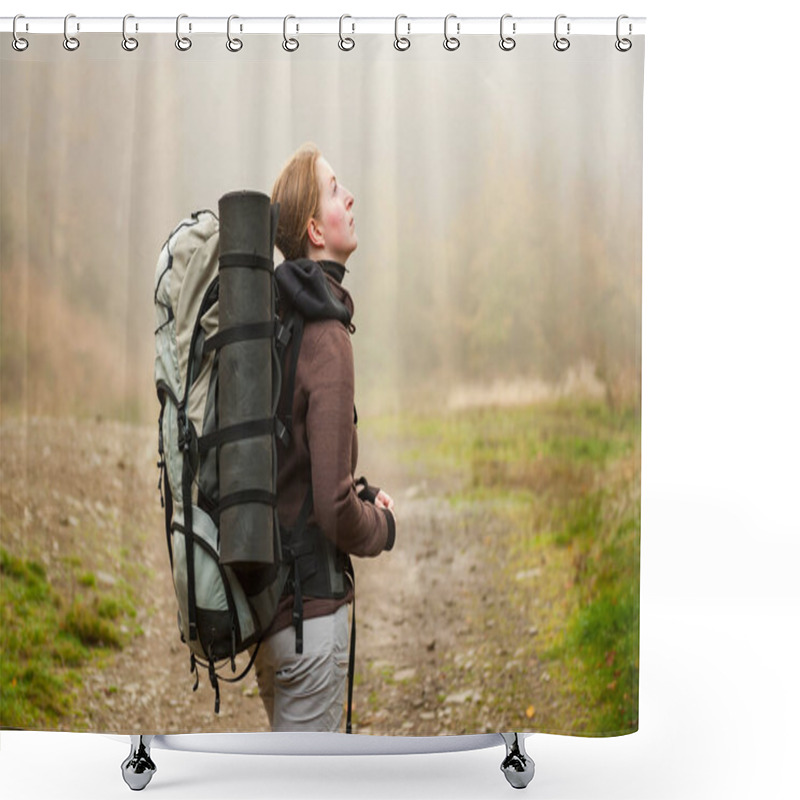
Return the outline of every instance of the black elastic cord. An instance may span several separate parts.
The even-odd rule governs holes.
[[[244,679],[248,675],[254,664],[263,639],[260,639],[257,643],[254,651],[244,671],[236,677],[230,678],[226,678],[218,674],[218,679],[227,683],[236,683]]]
[[[155,333],[156,335],[165,327],[171,323],[174,319],[174,313],[171,306],[165,306],[167,310],[168,319],[155,329]],[[163,308],[163,304],[159,303]]]

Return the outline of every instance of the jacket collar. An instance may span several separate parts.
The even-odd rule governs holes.
[[[296,308],[307,320],[326,319],[337,319],[347,326],[351,325],[353,310],[352,298],[341,283],[346,271],[344,266],[332,261],[317,262],[309,259],[299,259],[292,261],[284,261],[275,271],[281,305]]]
[[[330,260],[322,260],[317,263],[319,263],[324,273],[335,280],[338,284],[342,285],[347,270],[345,266],[338,262]]]

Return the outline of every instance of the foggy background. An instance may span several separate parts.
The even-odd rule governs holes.
[[[478,403],[529,401],[566,392],[587,392],[617,404],[638,404],[641,366],[641,47],[618,54],[610,37],[573,37],[571,50],[557,54],[549,37],[525,37],[510,54],[500,51],[496,36],[466,37],[456,53],[445,52],[439,36],[416,36],[409,52],[397,53],[386,36],[360,36],[352,53],[339,52],[336,35],[305,36],[295,54],[282,51],[279,37],[249,37],[241,53],[228,53],[224,36],[197,37],[191,50],[180,54],[167,34],[146,37],[134,54],[122,51],[117,35],[91,35],[74,54],[63,51],[60,36],[41,36],[26,53],[15,53],[3,36],[0,132],[0,247],[2,314],[0,321],[0,401],[3,415],[96,415],[146,421],[157,416],[153,377],[153,277],[158,252],[175,223],[196,209],[212,208],[227,191],[246,188],[269,192],[283,163],[300,144],[314,140],[354,197],[359,247],[349,261],[345,284],[355,299],[356,398],[360,414],[391,412],[409,406],[457,407]]]

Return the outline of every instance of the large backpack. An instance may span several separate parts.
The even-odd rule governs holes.
[[[236,655],[259,642],[272,621],[290,569],[281,554],[281,538],[275,505],[276,435],[282,432],[275,421],[280,385],[281,349],[287,344],[287,335],[275,320],[275,293],[272,255],[278,210],[264,194],[242,191],[221,198],[222,237],[219,218],[210,211],[195,212],[172,231],[158,258],[155,280],[156,338],[155,383],[161,406],[159,421],[159,451],[168,548],[178,606],[178,623],[182,640],[188,645],[196,689],[199,682],[198,665],[206,668],[216,695],[215,710],[219,710],[218,666],[227,662],[234,673]]]
[[[220,217],[208,210],[196,212],[176,225],[161,250],[155,274],[156,341],[155,382],[161,407],[159,419],[159,463],[167,542],[178,609],[180,637],[188,645],[195,691],[199,684],[198,666],[206,669],[215,692],[215,712],[219,712],[219,680],[230,682],[244,679],[255,659],[255,652],[238,678],[221,677],[219,667],[227,664],[236,674],[236,655],[259,644],[272,623],[281,596],[294,595],[292,614],[298,654],[303,650],[303,596],[343,598],[353,580],[351,563],[316,527],[307,525],[314,504],[310,489],[299,515],[290,528],[281,528],[276,509],[277,449],[291,438],[291,406],[305,319],[295,310],[277,319],[278,294],[272,258],[278,211],[264,194],[237,191],[220,199]],[[349,672],[347,728],[350,732],[355,652],[355,616],[353,612]]]

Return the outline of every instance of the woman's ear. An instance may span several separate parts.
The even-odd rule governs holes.
[[[312,217],[307,226],[307,233],[309,241],[313,247],[323,248],[325,243],[324,238],[324,234],[317,220]]]

